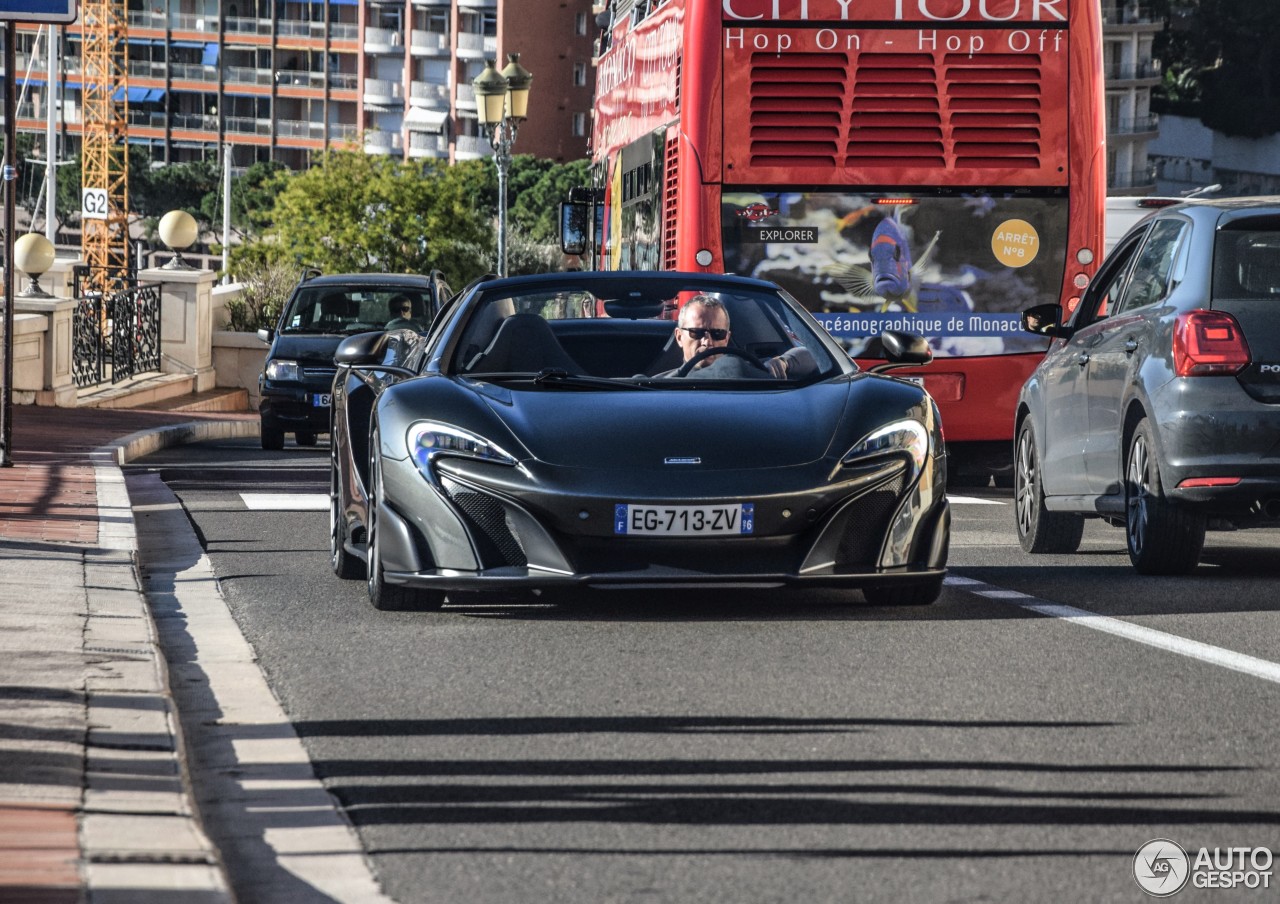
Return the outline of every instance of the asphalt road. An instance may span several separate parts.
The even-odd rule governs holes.
[[[832,593],[602,593],[570,606],[462,601],[436,613],[380,613],[368,606],[362,582],[341,582],[328,571],[326,511],[253,510],[263,493],[326,493],[327,448],[264,453],[247,442],[226,441],[165,450],[132,466],[157,470],[187,508],[232,611],[322,779],[355,825],[387,894],[400,902],[747,902],[1146,900],[1133,877],[1135,851],[1154,838],[1172,839],[1186,848],[1280,847],[1278,602],[1280,531],[1211,534],[1205,562],[1190,578],[1144,578],[1130,570],[1121,530],[1093,522],[1077,555],[1028,557],[1017,548],[1008,491],[955,489],[954,514],[950,578],[939,603],[923,609],[876,608]],[[1177,900],[1272,900],[1277,893],[1188,888]]]

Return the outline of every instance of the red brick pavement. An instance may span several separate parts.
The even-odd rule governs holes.
[[[61,542],[91,546],[98,541],[96,483],[91,458],[93,450],[135,432],[202,419],[257,418],[252,413],[216,413],[120,409],[56,408],[40,406],[13,406],[11,467],[0,467],[0,539]]]
[[[91,547],[99,541],[95,469],[91,463],[93,450],[139,431],[204,419],[255,419],[256,413],[158,411],[135,409],[70,409],[35,406],[14,406],[10,467],[0,467],[0,541],[57,542]],[[0,904],[76,904],[81,900],[77,808],[0,800]]]

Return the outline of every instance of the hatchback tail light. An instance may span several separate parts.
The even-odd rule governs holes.
[[[1238,323],[1233,316],[1226,312],[1198,309],[1180,314],[1177,319],[1173,340],[1173,356],[1177,376],[1216,375],[1229,375],[1237,373],[1251,363],[1251,357],[1248,345]]]

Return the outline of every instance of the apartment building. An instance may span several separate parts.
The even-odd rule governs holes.
[[[1154,38],[1164,27],[1162,20],[1136,2],[1110,4],[1103,1],[1103,58],[1105,85],[1107,160],[1107,190],[1109,195],[1148,195],[1155,190],[1155,169],[1148,157],[1148,143],[1157,137],[1159,129],[1158,115],[1151,111],[1151,92],[1161,82],[1161,67],[1152,55]]]
[[[219,155],[220,146],[231,144],[235,168],[273,159],[298,170],[306,167],[313,152],[346,146],[405,159],[464,160],[492,154],[478,121],[471,80],[482,71],[486,59],[496,59],[501,70],[507,53],[519,52],[521,63],[534,74],[528,120],[521,129],[514,151],[565,161],[586,157],[593,85],[591,0],[128,0],[127,102],[130,143],[148,146],[155,162],[177,163]],[[53,111],[63,154],[79,149],[82,122],[82,40],[79,22],[59,29],[58,92],[48,87],[48,27],[21,26],[16,44],[19,130],[45,134],[49,104],[61,102]]]

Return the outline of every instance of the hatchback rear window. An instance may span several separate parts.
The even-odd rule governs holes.
[[[1280,298],[1280,229],[1233,229],[1220,231],[1215,242],[1213,293],[1214,298]]]

